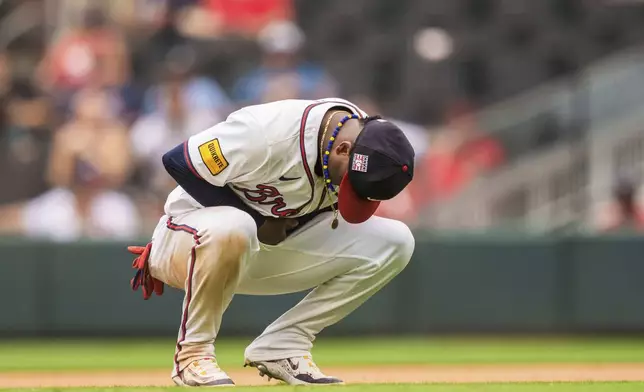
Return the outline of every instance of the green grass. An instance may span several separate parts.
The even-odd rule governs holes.
[[[434,384],[414,385],[410,384],[388,385],[360,385],[333,387],[325,387],[325,391],[352,392],[419,392],[423,391],[438,392],[538,392],[546,391],[551,392],[614,392],[638,392],[643,390],[644,383],[517,383],[513,384],[464,384],[456,385]],[[178,391],[178,388],[68,388],[62,389],[46,388],[30,389],[30,391],[41,392],[55,392],[63,390],[67,392],[153,392]],[[236,387],[231,391],[240,392],[295,392],[320,391],[320,387],[267,386],[269,387]],[[24,389],[12,389],[14,390],[24,392]],[[10,389],[3,389],[3,391],[13,391]]]
[[[507,339],[471,338],[327,339],[321,338],[313,352],[319,364],[325,366],[395,364],[450,364],[533,363],[593,363],[644,362],[644,339],[587,339],[523,338]],[[144,369],[168,370],[171,365],[174,348],[174,338],[162,339],[112,340],[0,340],[0,372],[23,371],[54,371]],[[644,383],[513,383],[491,384],[421,384],[353,385],[337,387],[339,392],[494,392],[521,392],[544,391],[559,392],[644,391]],[[243,362],[243,350],[250,340],[229,339],[217,342],[217,354],[222,366],[240,366]],[[73,392],[151,392],[180,391],[176,388],[40,388],[36,389],[13,389],[23,392],[29,391],[42,392],[56,391]],[[304,392],[320,388],[280,386],[236,387],[235,392]]]
[[[644,362],[644,339],[465,339],[461,338],[403,339],[322,339],[316,343],[313,353],[318,364],[326,366],[341,365],[420,364],[547,363],[587,363]],[[136,340],[14,340],[0,341],[0,371],[92,370],[143,369],[166,369],[171,366],[175,343],[173,339],[140,339]],[[222,366],[240,366],[243,362],[244,348],[251,340],[223,340],[217,343],[217,356]]]

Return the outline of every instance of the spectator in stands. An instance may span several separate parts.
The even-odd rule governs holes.
[[[56,186],[67,187],[72,185],[74,177],[86,173],[93,176],[108,188],[119,188],[127,178],[130,165],[130,151],[126,128],[118,121],[109,115],[104,109],[108,105],[107,96],[104,91],[93,89],[87,89],[79,92],[73,99],[74,117],[58,130],[54,140],[49,175],[52,185]]]
[[[226,26],[223,19],[219,14],[214,13],[209,9],[209,5],[207,1],[183,0],[179,3],[181,9],[178,9],[176,5],[173,11],[175,15],[175,23],[177,30],[182,36],[199,39],[208,39],[217,38],[226,34]]]
[[[0,52],[0,133],[6,125],[7,119],[6,102],[8,98],[9,91],[11,87],[11,71],[9,58],[7,53]]]
[[[161,112],[167,110],[162,106],[165,104],[164,91],[169,83],[176,87],[179,91],[182,107],[189,107],[192,111],[213,113],[219,116],[226,116],[231,110],[233,105],[223,89],[215,80],[202,76],[197,75],[194,71],[196,60],[194,49],[188,46],[178,46],[170,50],[163,66],[161,81],[159,85],[152,86],[145,94],[144,101],[144,112],[148,114]]]
[[[87,87],[113,88],[119,95],[129,79],[130,73],[129,55],[127,49],[124,36],[116,26],[111,25],[100,8],[85,8],[79,24],[64,32],[60,36],[49,48],[39,70],[39,74],[43,84],[56,94],[60,101],[61,107],[66,108],[72,95],[80,89]]]
[[[0,52],[0,97],[7,93],[9,89],[10,85],[11,77],[11,70],[9,58],[8,54],[4,52]]]
[[[85,0],[57,0],[61,2],[68,4],[70,8],[75,7],[87,7],[88,3],[95,7],[101,7],[109,16],[115,22],[133,32],[145,34],[145,30],[155,29],[161,27],[165,22],[168,15],[204,3],[200,0],[111,0],[107,1]]]
[[[138,60],[146,70],[153,69],[158,64],[164,63],[167,59],[169,52],[176,47],[189,44],[189,39],[185,35],[182,25],[186,23],[183,10],[187,5],[182,2],[178,3],[172,2],[168,0],[157,0],[152,2],[147,1],[139,6],[139,12],[137,12],[137,24],[135,28],[137,35],[136,39],[142,39],[140,50],[138,54]]]
[[[254,37],[268,25],[272,22],[278,20],[291,20],[293,16],[293,7],[292,0],[204,0],[204,3],[211,14],[211,23],[220,26],[220,29],[228,33],[237,34],[250,37]]]
[[[151,106],[153,110],[150,114],[140,117],[134,124],[131,130],[131,143],[135,159],[141,173],[145,188],[154,191],[164,198],[171,189],[177,184],[168,176],[160,162],[163,154],[185,140],[190,136],[206,129],[222,121],[225,115],[213,110],[216,106],[198,101],[199,93],[199,86],[195,86],[192,90],[187,85],[183,74],[174,72],[170,67],[165,76],[165,80],[156,88],[153,96],[157,102]]]
[[[304,42],[305,38],[302,31],[293,22],[279,21],[270,24],[261,31],[258,39],[263,52],[262,64],[255,70],[240,79],[237,83],[234,90],[234,96],[239,105],[244,105],[262,103],[285,99],[315,99],[337,95],[337,89],[336,84],[324,70],[321,66],[301,61],[299,57],[299,51]]]
[[[431,142],[431,146],[418,173],[422,179],[425,193],[431,201],[448,198],[462,189],[468,184],[482,175],[500,166],[504,161],[504,152],[499,142],[493,138],[482,133],[478,126],[471,106],[465,102],[459,102],[447,112],[445,127],[437,133]]]
[[[4,187],[0,195],[0,203],[6,203],[19,201],[34,197],[43,192],[47,189],[44,175],[46,167],[49,147],[52,138],[51,127],[51,109],[50,100],[29,80],[18,79],[11,83],[2,104],[2,110],[5,114],[3,123],[0,127],[0,178],[11,178],[11,187]]]
[[[138,234],[139,219],[135,206],[127,196],[117,191],[127,177],[130,166],[129,142],[125,129],[119,122],[105,116],[106,94],[98,90],[82,90],[73,99],[74,117],[56,133],[51,151],[48,178],[54,188],[42,195],[25,203],[20,203],[3,207],[0,212],[10,218],[0,224],[0,232],[18,234],[64,241],[74,240],[81,237],[100,238],[130,238]]]
[[[644,211],[640,206],[637,199],[637,188],[635,184],[631,179],[621,175],[614,187],[612,197],[610,204],[603,209],[598,218],[597,226],[602,231],[640,231],[644,230]]]

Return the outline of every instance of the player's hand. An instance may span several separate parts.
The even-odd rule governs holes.
[[[299,222],[295,219],[281,218],[267,218],[263,225],[258,230],[258,238],[260,242],[269,245],[276,245],[283,241],[286,237],[286,232],[297,227]]]

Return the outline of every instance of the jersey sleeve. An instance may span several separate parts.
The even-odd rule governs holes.
[[[220,187],[230,183],[245,181],[263,177],[265,165],[269,155],[268,147],[262,125],[248,109],[242,109],[233,113],[224,121],[190,138],[187,143],[187,152],[188,164],[193,166],[195,174],[212,184]]]

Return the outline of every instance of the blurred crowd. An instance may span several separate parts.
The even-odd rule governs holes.
[[[610,200],[600,206],[594,225],[598,230],[608,233],[613,232],[644,232],[644,210],[641,206],[641,198],[638,191],[638,182],[631,176],[622,174],[617,176],[611,192],[611,196]]]
[[[307,41],[295,19],[291,0],[114,0],[102,2],[87,0],[59,0],[54,11],[56,18],[46,43],[25,41],[16,49],[0,48],[0,180],[4,184],[0,193],[0,234],[33,236],[63,241],[81,238],[128,238],[149,232],[158,220],[166,195],[175,185],[160,163],[161,155],[190,136],[223,120],[233,110],[241,106],[289,98],[312,99],[339,95],[354,101],[368,112],[387,115],[386,109],[364,95],[347,96],[323,65],[306,59],[300,54]],[[504,151],[500,144],[480,131],[474,119],[472,103],[462,100],[449,107],[442,125],[429,127],[394,119],[408,136],[417,152],[417,173],[412,185],[395,199],[383,204],[378,214],[413,222],[423,205],[447,199],[475,179],[504,163]],[[238,46],[250,45],[258,50],[256,58],[249,54],[248,67],[230,81],[219,80],[198,64],[203,46],[229,48],[231,40]]]

